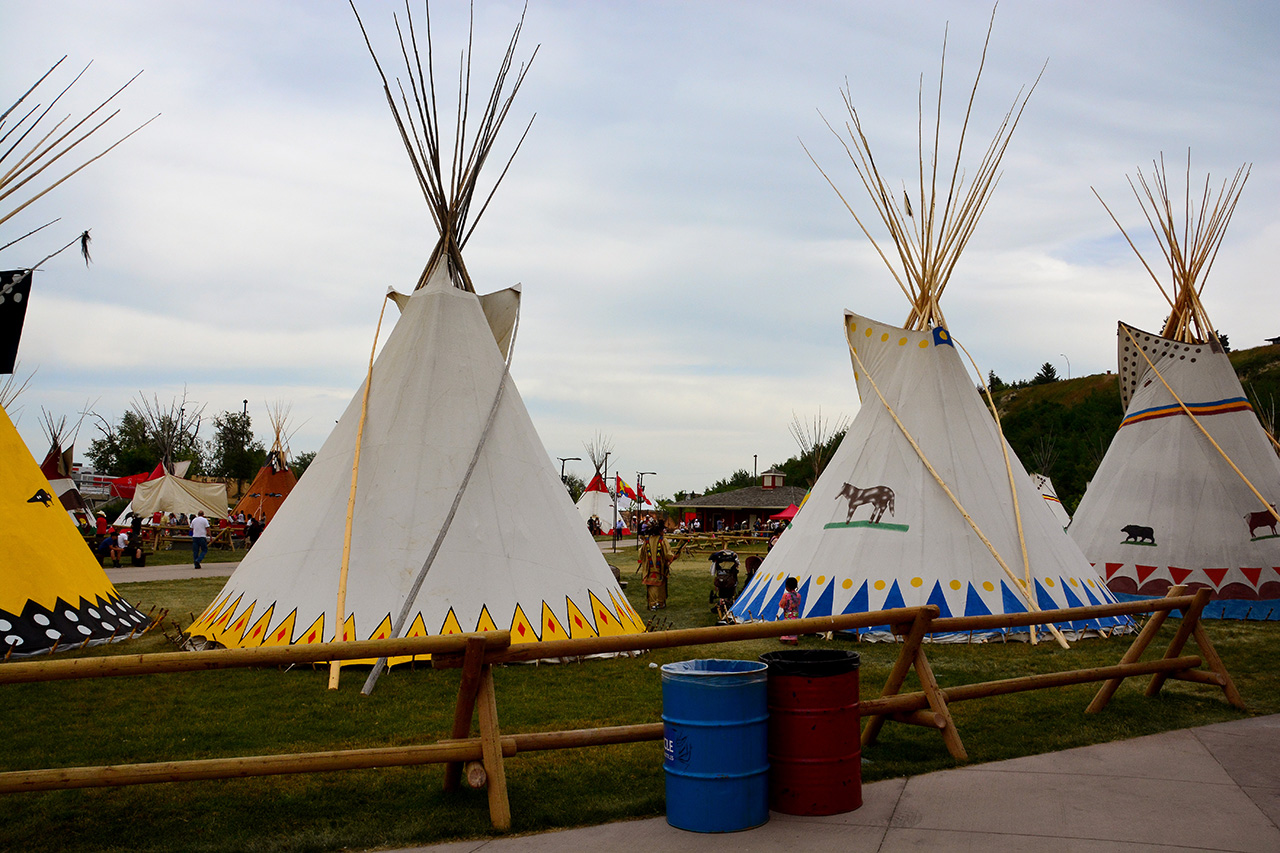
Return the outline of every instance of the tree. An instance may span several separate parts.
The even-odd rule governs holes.
[[[160,458],[148,442],[145,425],[141,417],[132,410],[126,410],[118,424],[113,424],[97,413],[93,413],[101,437],[90,442],[86,455],[92,462],[96,472],[114,476],[124,476],[154,469]]]
[[[582,478],[571,472],[565,475],[564,482],[572,501],[576,503],[585,490],[586,486]]]
[[[1034,377],[1031,383],[1033,385],[1038,385],[1047,384],[1058,381],[1059,378],[1053,365],[1049,362],[1045,362],[1042,366],[1039,373]]]
[[[848,417],[841,416],[833,423],[827,421],[823,416],[820,409],[810,422],[803,422],[793,411],[793,418],[789,429],[800,450],[800,460],[807,463],[812,472],[811,485],[816,483],[838,444],[834,439],[845,432],[848,426]]]
[[[1222,333],[1215,330],[1215,335],[1222,347],[1224,352],[1229,353],[1231,352],[1228,336],[1226,333]]]
[[[993,394],[1002,390],[1009,386],[996,374],[991,370],[988,377],[987,384],[990,391]]]
[[[704,494],[711,494],[730,491],[751,486],[756,484],[756,477],[744,469],[739,469],[729,478],[719,480],[705,490]]]
[[[95,469],[113,476],[124,476],[151,470],[163,462],[166,472],[173,473],[175,461],[191,461],[190,474],[200,473],[203,462],[203,450],[198,434],[204,405],[188,404],[185,391],[181,399],[175,398],[167,408],[161,406],[155,397],[151,402],[139,396],[116,424],[99,414],[92,413],[102,437],[91,442],[86,454],[94,463]]]
[[[247,412],[236,412],[226,411],[214,419],[214,438],[208,442],[209,465],[214,475],[234,479],[239,487],[253,478],[266,461],[266,450],[262,442],[254,437],[251,424],[251,417]]]
[[[305,451],[294,456],[289,465],[295,476],[300,478],[304,472],[314,459],[316,455],[316,451]]]

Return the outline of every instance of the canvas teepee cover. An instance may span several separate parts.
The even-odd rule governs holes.
[[[1070,524],[1071,518],[1057,495],[1051,479],[1046,475],[1033,472],[1030,476],[1037,491],[1042,497],[1052,513],[1064,529]]]
[[[423,97],[412,122],[396,112],[408,153],[441,234],[414,293],[394,298],[402,313],[370,372],[351,527],[349,569],[342,617],[337,606],[347,512],[364,395],[361,388],[267,530],[210,606],[190,628],[191,635],[232,647],[510,629],[513,643],[644,631],[582,522],[536,432],[508,370],[516,326],[517,288],[478,298],[461,255],[475,181],[525,69],[505,99],[502,94],[519,32],[518,27],[481,120],[468,124],[461,106],[462,127],[478,128],[476,137],[454,148],[464,159],[446,182],[441,166],[439,111],[416,46],[401,42],[411,86]],[[398,102],[384,76],[384,90],[394,111]],[[460,73],[469,75],[469,54]]]
[[[1118,330],[1119,379],[1125,417],[1076,512],[1069,532],[1119,596],[1162,596],[1172,583],[1212,590],[1205,616],[1280,620],[1280,522],[1274,507],[1280,500],[1280,460],[1256,416],[1199,300],[1202,286],[1247,172],[1239,171],[1231,185],[1224,184],[1215,204],[1206,187],[1198,218],[1194,211],[1184,218],[1194,231],[1180,234],[1161,212],[1170,211],[1163,164],[1158,164],[1148,202],[1155,208],[1154,222],[1168,225],[1157,232],[1174,274],[1173,293],[1162,288],[1172,310],[1163,332],[1155,335],[1120,322]]]
[[[69,441],[65,418],[56,420],[45,411],[43,427],[51,447],[40,467],[41,473],[48,479],[51,489],[76,524],[81,520],[92,521],[93,515],[72,477],[73,460],[73,439]]]
[[[1028,611],[1020,543],[1000,435],[945,329],[907,330],[845,312],[846,335],[866,368],[854,372],[863,405],[806,503],[734,605],[737,618],[775,618],[786,577],[798,578],[806,617],[936,603],[944,616]],[[1008,448],[1031,572],[1030,591],[1039,610],[1113,601],[1099,577],[1054,518],[1013,452]],[[1018,577],[1009,576],[932,476],[889,412],[891,408],[980,529]],[[1063,626],[1065,630],[1114,626],[1114,621],[1092,625]],[[867,376],[872,377],[889,406],[882,405]]]
[[[576,506],[584,523],[593,516],[597,517],[604,528],[609,530],[613,523],[615,508],[614,500],[607,488],[601,475],[596,473],[578,500]]]
[[[146,628],[146,618],[120,596],[51,491],[50,486],[6,414],[0,409],[0,640],[0,656],[12,650],[13,656],[76,648],[87,642],[91,644],[123,639]]]
[[[248,517],[255,517],[270,522],[298,480],[289,466],[285,434],[285,412],[278,408],[270,412],[275,437],[266,462],[256,475],[254,480],[234,508],[235,513],[243,513]]]
[[[524,407],[475,294],[454,287],[442,271],[412,297],[374,365],[356,497],[343,639],[386,638],[443,525],[483,432],[499,386],[504,387],[489,434],[441,547],[411,604],[406,634],[412,636],[510,628],[515,642],[643,631],[642,619],[631,609],[568,497]],[[355,439],[363,394],[360,390],[270,526],[190,632],[230,647],[334,640],[334,615]]]
[[[157,511],[165,513],[184,513],[191,517],[202,510],[209,519],[223,519],[227,512],[227,489],[225,484],[196,482],[166,473],[160,477],[148,480],[138,485],[128,511],[145,518],[152,516]]]
[[[967,187],[957,157],[949,188],[938,194],[938,174],[927,169],[930,155],[921,150],[920,188],[916,203],[888,188],[877,169],[847,89],[850,138],[842,140],[896,246],[879,252],[912,305],[905,329],[846,311],[843,323],[862,406],[803,507],[732,607],[739,619],[776,619],[786,578],[798,579],[805,618],[934,603],[944,615],[979,615],[1049,609],[1112,601],[1101,580],[1051,514],[977,393],[942,316],[938,299],[993,186],[1004,148],[1018,121],[1012,108]],[[1063,633],[1116,627],[1121,621],[1109,619],[1059,626]],[[891,254],[901,259],[901,270],[888,261]],[[875,242],[855,212],[862,232]],[[967,635],[937,639],[983,639]]]

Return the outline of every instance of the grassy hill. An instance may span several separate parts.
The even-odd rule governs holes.
[[[1073,512],[1123,418],[1116,374],[1100,374],[1042,384],[1006,388],[994,395],[1006,437],[1027,468],[1049,474],[1065,507]],[[1246,392],[1264,424],[1274,431],[1276,415],[1280,410],[1280,346],[1263,346],[1228,354]]]

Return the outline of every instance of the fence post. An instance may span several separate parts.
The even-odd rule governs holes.
[[[1121,665],[1135,662],[1139,659],[1153,640],[1169,615],[1169,609],[1154,611],[1141,631],[1119,662]],[[1123,676],[1105,681],[1084,713],[1098,713],[1107,705],[1124,680]],[[1176,585],[1169,588],[1165,597],[1170,598],[1183,594],[1184,586]]]
[[[1191,636],[1198,623],[1202,612],[1209,599],[1210,592],[1208,588],[1203,587],[1196,590],[1194,600],[1190,608],[1184,612],[1181,624],[1164,655],[1165,659],[1175,658],[1179,656],[1186,642]],[[1154,673],[1145,692],[1145,696],[1152,697],[1157,696],[1168,677],[1167,673]]]
[[[506,784],[502,747],[498,725],[496,696],[491,666],[485,664],[482,668],[478,698],[481,741],[483,761],[488,780],[488,798],[492,825],[498,830],[505,831],[511,828],[511,813]]]
[[[473,715],[476,703],[477,692],[480,686],[484,652],[484,640],[479,637],[468,637],[467,639],[451,737],[455,739],[467,738],[470,734]],[[448,762],[445,768],[444,791],[449,792],[456,790],[460,782],[463,767],[462,762]]]
[[[913,620],[904,640],[900,654],[880,694],[883,697],[897,694],[915,660],[915,652],[920,646],[932,620],[933,616],[939,611],[935,608],[922,610]],[[874,743],[885,720],[885,714],[876,714],[868,717],[861,736],[861,742],[864,747]]]

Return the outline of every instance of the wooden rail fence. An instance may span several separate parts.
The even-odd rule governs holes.
[[[500,731],[492,666],[504,663],[678,647],[885,626],[902,638],[901,652],[879,697],[862,703],[864,745],[873,742],[886,720],[939,729],[949,752],[959,760],[967,757],[948,708],[951,702],[1088,681],[1105,682],[1086,711],[1101,711],[1125,677],[1153,674],[1146,695],[1155,696],[1169,677],[1220,687],[1234,706],[1246,707],[1198,620],[1209,595],[1206,589],[1186,596],[1176,587],[1163,599],[1003,616],[940,618],[936,606],[902,608],[858,614],[513,645],[507,631],[294,646],[17,662],[0,666],[0,684],[179,672],[430,654],[433,667],[462,669],[451,737],[434,743],[378,748],[117,765],[0,772],[0,793],[144,784],[445,763],[445,790],[457,789],[466,762],[480,762],[486,782],[491,822],[497,830],[511,828],[504,760],[523,752],[658,740],[663,737],[663,723],[503,735]],[[1153,616],[1115,666],[1061,672],[944,688],[937,684],[922,643],[929,634],[1082,620],[1152,612]],[[1172,610],[1184,610],[1183,622],[1161,660],[1139,660]],[[899,692],[912,668],[922,684],[920,692]],[[1194,639],[1204,658],[1180,654],[1189,639]],[[471,736],[475,716],[479,718],[479,737]]]

